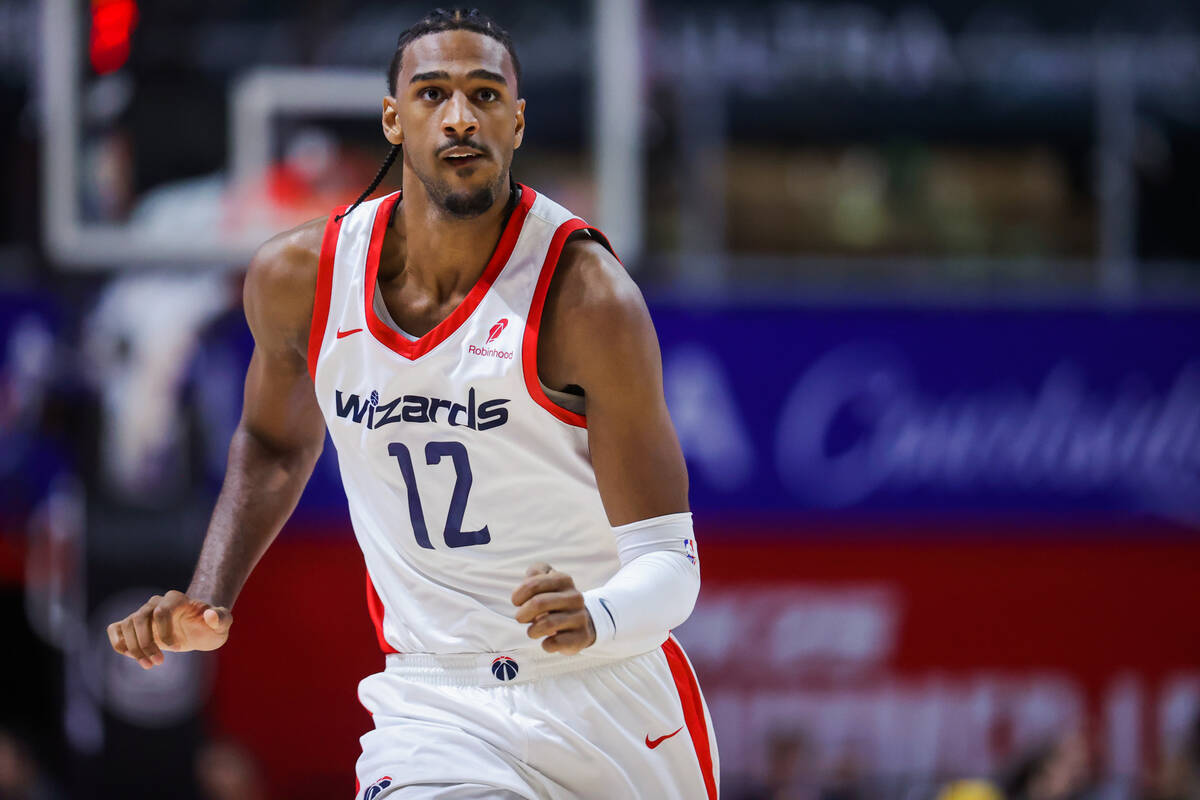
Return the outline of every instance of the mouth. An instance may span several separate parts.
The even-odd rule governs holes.
[[[447,150],[441,154],[441,159],[448,164],[455,168],[470,166],[474,165],[485,158],[481,151],[468,147],[454,147]]]

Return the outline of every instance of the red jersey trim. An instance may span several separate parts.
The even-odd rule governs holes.
[[[410,360],[414,360],[428,353],[451,335],[470,317],[507,263],[519,236],[528,213],[536,197],[536,191],[520,184],[521,194],[492,255],[481,275],[465,298],[444,320],[423,336],[411,342],[390,327],[376,315],[373,304],[382,245],[392,210],[399,200],[399,193],[386,197],[377,208],[367,258],[364,285],[364,310],[368,329],[377,340],[396,353]]]
[[[582,229],[592,229],[583,220],[575,218],[561,224],[554,233],[536,285],[528,315],[522,345],[522,367],[526,388],[532,399],[561,421],[582,428],[587,428],[586,416],[568,410],[553,402],[546,394],[539,379],[537,368],[537,348],[541,317],[551,281],[567,239],[573,233]]]
[[[692,740],[697,757],[709,800],[717,800],[717,786],[713,766],[708,732],[702,698],[698,684],[690,664],[682,649],[673,637],[669,636],[662,647],[680,698],[686,727]]]
[[[333,211],[330,215],[324,231],[318,265],[318,272],[308,346],[307,357],[309,373],[315,384],[315,375],[329,315],[336,248],[341,223],[340,216],[348,206],[341,206]]]
[[[386,654],[399,652],[386,641],[383,626],[384,608],[380,597],[373,584],[369,571],[366,571],[366,596],[368,612],[373,623],[380,648]]]

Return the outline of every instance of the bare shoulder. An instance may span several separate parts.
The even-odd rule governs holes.
[[[250,262],[244,289],[244,303],[247,319],[258,343],[265,347],[286,346],[303,351],[306,346],[316,288],[321,246],[327,218],[323,217],[309,221],[276,236],[261,245]]]
[[[567,241],[557,265],[544,308],[538,348],[539,370],[544,381],[555,389],[572,383],[588,389],[587,381],[601,379],[608,368],[619,371],[631,356],[641,356],[651,349],[657,359],[657,341],[643,295],[631,276],[610,251],[595,239],[580,237]],[[606,346],[598,351],[594,343],[603,340]]]
[[[596,240],[580,236],[569,240],[563,248],[547,298],[547,312],[556,311],[551,323],[562,317],[564,322],[569,318],[573,326],[588,328],[597,324],[605,325],[632,321],[645,317],[648,321],[648,312],[640,289],[624,267],[606,247]]]

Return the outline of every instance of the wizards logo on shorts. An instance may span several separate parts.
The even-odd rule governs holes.
[[[495,678],[501,681],[509,681],[515,678],[519,670],[518,664],[514,659],[504,656],[495,658],[491,665],[491,670]]]
[[[377,797],[387,788],[392,785],[392,780],[389,776],[385,776],[369,786],[368,786],[363,795],[363,800],[373,800]]]

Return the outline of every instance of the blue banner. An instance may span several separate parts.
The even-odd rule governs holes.
[[[758,511],[857,510],[944,512],[1148,512],[1183,521],[1200,522],[1200,314],[1190,311],[859,309],[740,307],[703,310],[660,304],[653,312],[662,344],[668,401],[689,462],[694,507],[704,510]]]

